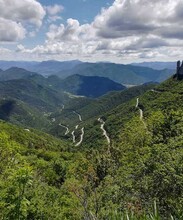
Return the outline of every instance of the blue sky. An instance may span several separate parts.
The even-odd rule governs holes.
[[[57,14],[63,18],[52,23],[59,25],[62,22],[64,24],[66,23],[67,19],[71,18],[76,19],[82,24],[87,23],[91,23],[94,19],[97,14],[99,14],[102,8],[106,8],[110,6],[115,1],[113,0],[39,0],[40,3],[44,6],[58,5],[62,5],[64,9],[59,13]],[[40,30],[38,35],[34,37],[34,41],[29,38],[28,38],[21,42],[27,45],[27,47],[37,46],[35,45],[42,42],[45,40],[45,34],[48,30],[49,26],[48,24],[44,24]]]
[[[63,21],[65,21],[69,18],[71,18],[71,17],[80,21],[80,23],[92,22],[95,16],[100,13],[102,7],[107,7],[111,5],[115,1],[111,0],[40,0],[39,2],[43,5],[53,5],[53,3],[56,4],[60,5],[60,4],[64,7],[64,11],[62,13]]]
[[[12,0],[0,0],[0,49],[1,59],[10,60],[46,60],[50,59],[65,60],[79,59],[83,61],[88,61],[92,62],[101,61],[107,61],[119,63],[124,63],[148,61],[169,61],[182,59],[183,39],[183,34],[182,30],[183,26],[183,1],[181,0],[115,0]]]

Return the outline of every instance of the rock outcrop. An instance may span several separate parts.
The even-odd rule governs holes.
[[[183,60],[182,63],[179,61],[177,63],[177,68],[176,72],[175,77],[180,80],[183,79]]]

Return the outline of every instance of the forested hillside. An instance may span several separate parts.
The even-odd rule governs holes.
[[[124,91],[109,94],[97,100],[79,101],[77,109],[73,109],[71,104],[57,112],[53,124],[52,134],[61,137],[60,140],[34,129],[17,127],[2,121],[0,123],[0,136],[1,140],[0,147],[1,160],[0,165],[1,169],[0,182],[1,191],[0,216],[3,219],[101,219],[183,219],[183,213],[183,187],[183,168],[182,164],[183,152],[183,109],[183,81],[172,78],[157,86],[149,84]],[[63,116],[67,117],[67,121],[71,120],[68,134],[64,137],[61,125],[53,126],[56,122],[62,123]],[[83,140],[79,143],[80,135],[83,130]],[[74,135],[76,139],[72,144]],[[70,111],[70,115],[66,112]]]

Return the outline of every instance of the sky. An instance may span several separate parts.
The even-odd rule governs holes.
[[[183,0],[0,0],[0,60],[32,60],[36,61],[49,60],[77,60],[94,62],[105,61],[119,63],[125,63],[149,61],[173,61],[182,59],[183,43]]]

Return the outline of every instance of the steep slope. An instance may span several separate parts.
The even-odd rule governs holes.
[[[43,214],[46,219],[54,219],[58,218],[63,219],[67,216],[61,211],[66,205],[59,205],[65,200],[64,197],[66,197],[68,192],[62,186],[66,180],[66,174],[69,167],[65,165],[71,163],[69,158],[73,157],[73,153],[69,153],[66,149],[70,146],[68,144],[51,136],[32,129],[23,129],[0,121],[0,157],[1,155],[0,167],[1,171],[0,176],[0,184],[1,188],[0,195],[1,199],[0,208],[1,209],[0,218],[15,219],[39,219]],[[70,209],[70,216],[75,215],[70,205]],[[53,206],[50,206],[51,202]]]
[[[14,124],[21,125],[25,127],[30,127],[37,128],[44,131],[49,130],[49,126],[51,126],[52,122],[52,118],[49,118],[50,113],[61,107],[65,101],[69,99],[68,95],[56,91],[49,88],[36,83],[30,79],[19,79],[15,80],[12,80],[0,82],[0,119],[11,122]],[[30,74],[29,77],[33,77]]]
[[[106,120],[106,126],[112,139],[114,139],[114,142],[118,142],[119,134],[124,127],[124,124],[128,122],[132,118],[138,116],[140,117],[139,109],[143,110],[143,117],[145,121],[149,117],[157,111],[164,112],[161,114],[169,114],[169,111],[182,111],[183,87],[183,82],[172,78],[157,86],[153,87],[149,87],[144,94],[142,92],[141,94],[135,91],[136,87],[131,89],[135,90],[134,95],[130,95],[130,98],[125,101],[120,103],[110,110],[110,108],[102,114],[102,110],[98,115],[99,116],[103,116]],[[126,93],[129,94],[130,89],[121,93],[122,94]],[[136,106],[137,100],[138,96],[138,106]],[[92,129],[96,130],[96,126]],[[123,98],[126,96],[120,96]],[[97,114],[95,119],[97,120]],[[92,134],[90,134],[92,140]],[[89,138],[89,143],[91,143],[90,140]],[[136,98],[134,98],[135,96],[136,94]],[[82,110],[78,112],[82,112]],[[148,127],[148,122],[147,125]]]
[[[113,204],[121,210],[128,210],[128,212],[137,213],[141,216],[141,220],[145,218],[143,214],[145,210],[151,210],[154,201],[155,205],[155,209],[159,208],[159,218],[166,219],[170,219],[171,214],[181,220],[183,207],[182,206],[183,191],[182,186],[183,182],[182,167],[183,150],[182,146],[183,142],[183,80],[181,81],[172,78],[154,88],[149,87],[144,94],[139,92],[134,87],[134,94],[128,94],[129,90],[121,92],[120,96],[114,93],[111,97],[111,100],[106,101],[106,106],[105,105],[104,97],[100,98],[97,105],[101,102],[103,107],[99,112],[95,112],[96,108],[94,102],[89,105],[88,112],[89,118],[85,117],[87,105],[75,112],[81,116],[82,121],[79,122],[78,115],[72,112],[67,115],[64,111],[60,122],[63,123],[65,117],[65,123],[69,123],[69,119],[72,120],[69,127],[71,134],[67,135],[72,142],[72,135],[74,136],[74,140],[78,140],[82,133],[80,129],[84,128],[84,134],[82,143],[78,147],[74,141],[73,146],[76,151],[85,151],[88,159],[92,168],[92,163],[95,171],[91,171],[93,178],[89,177],[88,183],[87,187],[94,182],[97,184],[95,195],[105,200],[107,194],[107,198]],[[117,103],[112,107],[106,107],[111,102]],[[115,100],[115,97],[120,99],[121,95],[121,103]],[[65,129],[61,135],[64,136]],[[126,97],[123,96],[126,91]],[[93,181],[96,178],[98,182]],[[96,113],[92,115],[92,111]],[[76,119],[73,120],[75,114]]]
[[[131,84],[137,85],[145,83],[150,81],[159,82],[161,76],[161,80],[165,80],[168,76],[172,75],[172,70],[154,70],[150,68],[144,67],[140,67],[136,66],[119,64],[107,63],[84,63],[78,65],[72,69],[71,70],[63,71],[58,72],[57,75],[62,78],[64,78],[70,75],[76,74],[88,76],[96,76],[107,77],[112,80],[119,83],[133,85]],[[162,76],[163,73],[163,78]]]
[[[4,99],[0,99],[0,119],[10,122],[14,124],[22,126],[26,128],[31,128],[29,127],[38,128],[36,129],[47,131],[47,129],[51,124],[51,119],[48,118],[46,113],[42,112],[35,108],[30,105],[26,104],[26,103],[16,99],[8,98],[7,99],[3,98]]]
[[[110,165],[106,172],[104,179],[109,178],[112,174],[111,184],[119,189],[119,196],[116,197],[116,203],[123,198],[126,203],[131,203],[134,208],[138,208],[139,203],[141,207],[151,208],[147,205],[151,203],[155,199],[159,207],[160,215],[165,216],[161,219],[169,219],[170,214],[179,216],[178,219],[182,219],[182,203],[183,189],[181,186],[183,183],[182,166],[183,150],[182,146],[183,142],[183,81],[179,81],[171,78],[154,89],[148,91],[144,94],[119,105],[115,108],[97,117],[92,121],[87,121],[88,126],[85,129],[85,135],[82,147],[85,149],[95,148],[97,151],[105,153],[106,157],[108,156],[108,160],[106,159],[106,163],[111,162],[111,167]],[[100,118],[105,123],[102,130]],[[107,141],[106,134],[110,141]],[[101,150],[103,147],[105,150]]]
[[[32,81],[25,79],[22,79],[18,80],[14,80],[2,82],[0,82],[0,97],[3,98],[14,98],[22,101],[37,108],[38,109],[47,111],[52,110],[56,107],[57,107],[61,106],[62,102],[66,96],[48,88],[41,85],[37,84]]]

